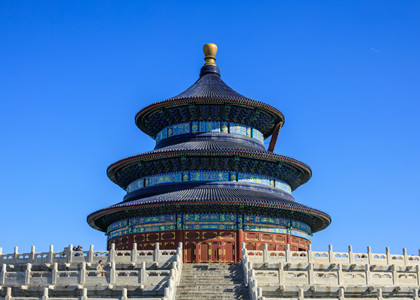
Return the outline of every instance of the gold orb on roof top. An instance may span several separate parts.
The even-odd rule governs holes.
[[[205,56],[204,60],[206,61],[205,65],[217,65],[215,64],[217,49],[217,45],[216,45],[212,43],[208,43],[203,46],[203,51]]]

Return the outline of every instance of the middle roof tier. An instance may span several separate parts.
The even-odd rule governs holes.
[[[239,144],[226,141],[197,141],[195,139],[189,142],[180,143],[141,154],[128,157],[118,161],[111,165],[107,171],[108,176],[111,180],[125,190],[133,182],[144,177],[160,174],[184,171],[218,171],[248,173],[271,177],[283,181],[289,185],[292,191],[309,180],[312,174],[310,167],[298,160],[263,150],[259,150],[252,148],[242,147],[238,148],[232,147]]]

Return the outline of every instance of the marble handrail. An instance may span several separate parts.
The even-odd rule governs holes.
[[[83,290],[83,296],[78,299],[88,299],[87,295],[88,290],[107,289],[122,289],[121,299],[127,299],[127,286],[138,286],[142,289],[147,288],[155,290],[158,285],[162,288],[160,297],[150,299],[174,300],[177,287],[180,281],[183,263],[182,258],[182,245],[181,242],[176,250],[159,250],[159,243],[153,251],[140,251],[136,250],[126,251],[116,251],[113,246],[110,251],[93,251],[93,247],[87,252],[74,252],[64,251],[65,255],[53,256],[52,246],[50,252],[46,255],[32,251],[32,255],[14,253],[12,258],[8,257],[0,263],[0,295],[3,291],[6,300],[23,298],[18,296],[12,296],[15,290],[25,290],[30,294],[39,289],[44,289],[44,295],[41,299],[54,299],[47,296],[49,290],[65,289],[69,287],[75,288],[75,298],[77,298],[77,290]],[[104,261],[104,270],[95,270],[100,259]],[[36,297],[23,297],[27,299],[39,299]],[[97,253],[107,253],[107,255],[94,255]],[[94,299],[99,299],[97,294]],[[68,300],[68,294],[64,297]],[[160,266],[164,268],[155,269]]]
[[[60,252],[55,252],[52,244],[50,247],[49,252],[35,252],[35,246],[32,246],[31,253],[18,253],[18,247],[14,247],[14,253],[7,254],[3,254],[0,247],[0,264],[6,263],[7,264],[38,263],[47,263],[51,264],[56,263],[71,263],[76,262],[80,263],[84,262],[89,263],[97,263],[100,259],[104,262],[120,262],[135,263],[145,261],[150,262],[155,261],[161,263],[169,262],[175,259],[177,250],[160,250],[157,242],[155,250],[137,250],[137,246],[135,242],[133,245],[133,250],[115,250],[115,246],[113,243],[109,251],[95,251],[93,245],[91,245],[89,251],[72,251],[73,245],[70,245]]]
[[[308,251],[291,251],[288,243],[285,251],[269,251],[266,243],[264,250],[247,250],[242,244],[242,254],[245,255],[254,262],[299,262],[334,263],[338,263],[380,265],[386,265],[413,266],[420,265],[420,250],[418,255],[408,255],[405,247],[403,250],[403,254],[391,254],[388,246],[385,253],[375,253],[371,252],[371,248],[367,247],[367,253],[354,253],[350,245],[348,252],[334,252],[331,244],[329,246],[329,250],[325,252],[312,250],[310,244]]]
[[[375,297],[375,299],[392,298],[404,299],[406,297],[417,300],[419,299],[420,276],[420,267],[419,256],[409,256],[404,249],[402,255],[392,255],[387,248],[386,254],[373,254],[368,247],[367,253],[353,253],[350,246],[348,252],[333,252],[331,245],[328,252],[312,252],[310,248],[306,251],[290,251],[288,246],[285,251],[268,251],[267,245],[261,251],[247,250],[243,243],[241,264],[245,275],[244,281],[249,287],[250,299],[255,300],[261,300],[265,299],[264,295],[270,295],[269,299],[297,299],[301,300],[305,298],[345,299],[346,293],[354,298],[364,298]]]

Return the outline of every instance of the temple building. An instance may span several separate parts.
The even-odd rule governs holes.
[[[284,251],[288,243],[291,251],[307,251],[313,234],[327,227],[331,221],[330,215],[296,202],[292,194],[294,190],[308,181],[311,176],[311,168],[298,160],[273,153],[277,138],[285,120],[284,115],[277,109],[265,103],[248,98],[231,89],[221,78],[220,70],[215,64],[217,48],[215,44],[206,44],[203,49],[205,56],[205,65],[201,68],[200,77],[191,87],[177,96],[151,104],[137,113],[135,120],[137,127],[156,141],[155,150],[125,158],[112,164],[107,171],[108,177],[127,192],[122,202],[92,213],[87,219],[90,226],[107,234],[108,250],[114,243],[117,250],[130,250],[135,242],[138,250],[154,249],[157,242],[161,249],[176,249],[179,243],[183,244],[183,262],[238,262],[241,257],[241,246],[243,242],[248,250],[263,250],[266,243],[269,250]],[[263,141],[272,137],[267,151]]]
[[[219,68],[215,65],[216,44],[205,44],[204,49],[206,62],[196,83],[179,95],[150,105],[138,112],[135,119],[138,127],[156,141],[155,150],[117,161],[108,168],[108,177],[128,193],[121,202],[88,215],[88,225],[107,234],[107,251],[96,250],[92,244],[88,251],[72,245],[58,250],[51,245],[48,252],[36,252],[34,245],[30,252],[19,253],[16,246],[13,253],[0,253],[0,300],[176,300],[217,299],[256,300],[356,300],[420,300],[420,255],[409,255],[404,248],[402,254],[392,254],[388,246],[384,253],[374,253],[369,246],[366,252],[354,252],[351,246],[344,252],[334,251],[331,244],[326,251],[313,250],[311,244],[312,234],[329,226],[331,219],[326,213],[295,202],[292,192],[311,178],[311,169],[300,161],[274,153],[277,137],[284,123],[284,115],[272,106],[246,97],[234,91],[221,80]],[[268,150],[264,146],[264,139],[270,139]]]

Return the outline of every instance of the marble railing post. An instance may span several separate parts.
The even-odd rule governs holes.
[[[138,252],[137,247],[137,243],[134,242],[133,245],[131,253],[131,261],[132,263],[136,263],[137,259]]]
[[[344,295],[345,290],[344,287],[340,287],[339,290],[339,300],[344,300],[345,298],[345,293]]]
[[[393,285],[396,286],[398,285],[398,274],[396,268],[396,266],[395,265],[391,265],[392,271],[392,273]]]
[[[49,298],[49,291],[48,287],[45,287],[43,290],[43,295],[41,299],[44,300],[48,300]]]
[[[18,252],[18,248],[16,245],[14,248],[14,254],[13,257],[15,261],[17,258]]]
[[[286,262],[291,262],[291,258],[292,258],[290,250],[290,244],[286,244]]]
[[[371,283],[371,278],[370,265],[368,264],[366,264],[365,267],[366,284],[368,287]]]
[[[298,291],[298,298],[299,300],[303,300],[304,298],[304,292],[302,288],[299,288]]]
[[[141,262],[141,264],[139,272],[139,278],[140,284],[144,285],[146,283],[147,279],[146,264],[145,262]]]
[[[178,244],[176,261],[177,261],[179,269],[181,270],[183,266],[182,267],[183,261],[183,246],[182,242],[179,242]]]
[[[160,250],[159,243],[155,243],[155,249],[153,255],[153,259],[155,262],[159,262],[160,260]]]
[[[337,273],[338,285],[344,284],[343,283],[343,279],[342,264],[338,263],[340,264],[337,264]]]
[[[244,280],[244,284],[245,286],[249,286],[249,271],[252,267],[252,263],[247,260],[245,261],[242,259],[241,261],[243,265]]]
[[[94,260],[94,245],[90,245],[90,246],[88,254],[88,262],[91,262],[91,264]]]
[[[392,260],[390,252],[390,248],[388,247],[386,247],[386,260],[388,265],[390,265]]]
[[[30,283],[31,275],[31,271],[32,265],[33,264],[29,263],[28,262],[27,267],[25,271],[25,276],[24,283],[25,285],[29,285]]]
[[[379,300],[383,300],[383,295],[382,288],[378,288],[377,291],[377,299]]]
[[[68,263],[72,263],[73,259],[73,245],[71,244],[69,244],[68,248],[68,252],[67,256],[68,254],[67,261]]]
[[[417,285],[419,285],[420,287],[420,265],[417,265],[416,267],[417,281]]]
[[[278,278],[279,286],[283,284],[284,280],[284,266],[283,262],[281,262],[279,263],[278,272]],[[252,264],[250,268],[252,271]]]
[[[247,255],[245,244],[246,243],[242,242],[241,249],[241,257],[243,257]],[[420,250],[419,251],[420,253]]]
[[[127,288],[124,288],[123,287],[122,292],[121,300],[127,300],[128,298]]]
[[[369,264],[373,263],[373,259],[372,255],[371,248],[370,246],[367,246],[367,252],[368,264]]]
[[[113,263],[115,260],[115,243],[112,243],[111,246],[111,248],[109,252],[109,262]]]
[[[110,284],[114,285],[116,281],[116,266],[114,260],[112,263],[111,261],[110,277]]]
[[[173,261],[171,264],[170,276],[173,276],[175,279],[177,281],[179,273],[178,265],[177,262]]]
[[[418,288],[414,288],[413,291],[413,297],[414,295],[413,299],[415,300],[419,300],[419,290]]]
[[[352,263],[350,264],[354,263],[354,256],[353,252],[352,247],[350,244],[348,247],[348,248],[349,263]]]
[[[308,244],[307,256],[308,262],[308,263],[312,263],[313,261],[313,257],[312,248],[311,244]]]
[[[263,257],[263,261],[264,263],[268,262],[268,256],[269,258],[268,251],[268,244],[266,243],[264,243]]]
[[[12,289],[11,287],[7,287],[6,292],[5,300],[12,300]]]
[[[6,278],[7,266],[6,264],[2,264],[2,269],[0,273],[0,285],[4,285],[5,283]]]
[[[407,250],[406,248],[403,248],[404,263],[404,265],[407,265],[408,261]]]
[[[329,248],[328,253],[329,259],[329,263],[332,263],[334,260],[333,246],[331,244],[327,247]]]
[[[54,260],[53,245],[50,245],[49,248],[48,259],[48,263],[53,264]]]
[[[79,283],[83,285],[85,283],[86,279],[86,263],[84,262],[82,262],[82,267],[79,272]]]
[[[312,284],[314,283],[314,279],[313,264],[308,264],[308,284]]]
[[[57,283],[58,275],[58,263],[54,263],[52,273],[51,280],[51,284],[54,285]]]
[[[170,296],[170,290],[167,286],[165,289],[164,287],[164,295],[163,299],[166,300],[172,300]]]
[[[35,254],[36,256],[35,252],[36,254],[35,250],[35,246],[33,245],[32,244],[31,251],[31,255],[30,256],[32,261],[36,260],[35,259]]]
[[[258,289],[258,284],[256,280],[255,274],[255,270],[252,269],[248,272],[250,272],[249,290],[251,295],[251,299],[254,300],[259,300]]]
[[[82,296],[79,298],[82,300],[87,300],[88,299],[87,294],[87,288],[83,288],[82,292]]]
[[[168,299],[173,300],[174,298],[174,288],[175,284],[174,279],[173,277],[170,277],[168,282],[168,286],[169,287],[165,288],[165,293],[167,289],[168,294],[167,295]]]

